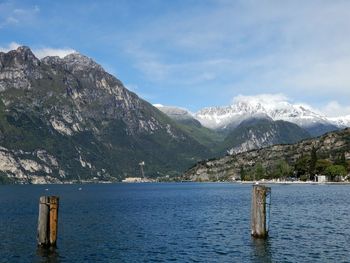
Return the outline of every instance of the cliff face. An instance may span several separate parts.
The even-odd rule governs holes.
[[[287,145],[276,145],[258,150],[254,150],[234,155],[224,157],[217,159],[202,161],[184,173],[183,178],[186,180],[209,180],[213,177],[217,179],[240,178],[240,171],[242,168],[247,169],[253,167],[258,163],[268,170],[271,167],[275,166],[280,160],[284,160],[293,166],[300,156],[310,155],[313,147],[317,150],[317,155],[321,158],[327,158],[334,161],[341,153],[345,153],[346,158],[350,160],[350,128],[348,128],[343,130],[329,133],[323,136],[314,139],[306,140],[295,144]]]
[[[250,119],[252,120],[243,121],[238,127],[228,134],[221,147],[233,147],[226,151],[230,154],[236,154],[241,152],[245,152],[250,150],[262,148],[277,144],[288,144],[295,143],[307,138],[312,137],[307,132],[295,124],[283,121],[275,121],[267,119]]]
[[[127,176],[138,176],[140,172],[138,164],[141,160],[146,162],[145,171],[147,176],[155,176],[161,174],[178,174],[194,162],[206,156],[207,150],[181,130],[170,118],[132,92],[128,91],[118,79],[104,71],[102,67],[88,57],[75,53],[62,58],[56,57],[46,57],[41,60],[37,59],[28,47],[21,47],[5,54],[0,52],[0,174],[1,179],[27,183],[46,182],[56,182],[68,180],[119,180]]]

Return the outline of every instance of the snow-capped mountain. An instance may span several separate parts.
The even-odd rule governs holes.
[[[233,154],[259,148],[265,147],[276,144],[294,143],[310,137],[310,134],[304,129],[293,123],[279,120],[275,121],[264,112],[261,105],[254,108],[248,104],[233,105],[232,107],[236,107],[236,113],[240,105],[242,110],[236,116],[235,122],[227,124],[227,130],[222,132],[218,129],[211,129],[203,130],[203,126],[194,117],[195,115],[184,109],[171,106],[164,106],[160,104],[155,104],[156,107],[185,128],[195,138],[200,142],[211,141],[211,149],[214,148],[219,153],[224,153]],[[222,135],[218,138],[212,138],[213,134]],[[231,113],[228,108],[227,114]]]
[[[235,128],[243,121],[252,118],[270,118],[273,120],[281,120],[294,123],[307,130],[313,135],[320,135],[326,132],[349,126],[350,125],[349,118],[329,118],[314,111],[310,107],[300,104],[293,104],[287,101],[281,100],[269,100],[266,98],[261,98],[238,96],[232,105],[224,107],[215,107],[205,108],[194,114],[195,118],[200,121],[203,126],[217,130],[222,130]]]
[[[330,121],[335,125],[341,128],[350,127],[350,115],[346,115],[346,116],[337,117],[329,118]]]

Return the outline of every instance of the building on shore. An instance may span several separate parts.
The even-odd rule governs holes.
[[[327,178],[327,176],[325,175],[315,175],[316,179],[318,183],[324,183],[328,181]]]
[[[155,182],[153,181],[155,180],[146,178],[138,177],[126,177],[126,178],[122,180],[122,182],[127,183],[136,183],[151,182]]]

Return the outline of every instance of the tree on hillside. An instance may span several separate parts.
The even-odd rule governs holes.
[[[327,168],[325,171],[326,175],[330,176],[331,181],[339,181],[340,177],[345,176],[346,174],[346,170],[344,166],[340,165],[332,165],[328,167]]]
[[[299,178],[304,175],[308,175],[309,172],[310,158],[311,160],[310,156],[301,156],[296,162],[294,168],[296,175]]]
[[[320,159],[316,161],[315,169],[317,174],[324,174],[326,169],[333,164],[330,160],[324,159]]]
[[[292,172],[292,168],[289,165],[285,160],[280,160],[276,163],[278,164],[273,168],[272,177],[275,178],[284,178],[284,179],[290,176]]]
[[[256,164],[255,169],[255,180],[259,180],[265,178],[266,172],[266,171],[261,163],[260,162]]]
[[[247,173],[244,169],[242,165],[240,168],[240,180],[242,181],[246,179],[246,177]]]
[[[315,171],[317,159],[317,155],[315,147],[313,146],[311,151],[311,155],[309,167],[309,171],[308,171],[310,176],[310,180],[314,180],[315,172],[317,171]]]
[[[347,163],[344,151],[343,153],[341,153],[335,162],[336,165],[341,165],[345,167],[346,169],[347,167]]]

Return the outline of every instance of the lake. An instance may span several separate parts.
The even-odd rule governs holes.
[[[222,183],[176,183],[172,184],[150,183],[135,184],[55,185],[16,185],[0,186],[0,262],[173,262],[350,262],[350,185],[271,185],[272,197],[270,225],[270,234],[268,240],[256,240],[250,237],[250,217],[251,185]],[[36,234],[38,211],[38,203],[40,195],[60,195],[60,200],[57,250],[50,252],[36,250]]]

